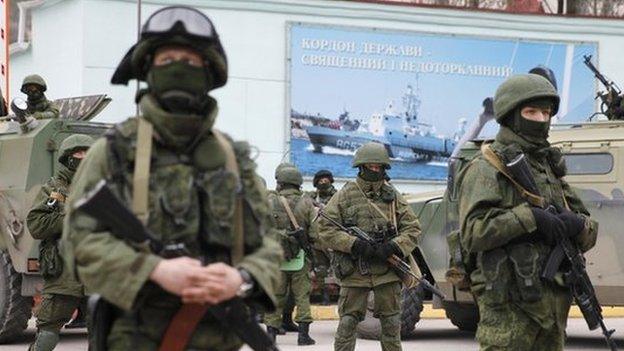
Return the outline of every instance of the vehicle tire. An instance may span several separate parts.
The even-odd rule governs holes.
[[[448,301],[444,301],[443,304],[447,316],[453,324],[463,331],[468,331],[472,332],[476,331],[479,320],[479,314],[477,305],[472,303],[461,303]]]
[[[411,336],[414,331],[416,323],[420,320],[420,315],[423,309],[424,289],[420,285],[411,289],[403,289],[401,299],[402,314],[401,315],[401,335],[403,338]],[[360,322],[356,330],[358,338],[367,339],[379,340],[381,333],[381,325],[379,320],[373,316],[374,302],[373,293],[371,292],[368,298],[368,307],[364,321]]]
[[[22,334],[27,327],[27,323],[32,314],[32,297],[25,297],[21,295],[21,288],[22,278],[20,274],[16,272],[10,260],[9,254],[4,251],[0,251],[0,344],[9,342]]]

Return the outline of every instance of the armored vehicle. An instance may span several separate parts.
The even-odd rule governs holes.
[[[56,102],[60,110],[60,119],[31,120],[28,116],[14,117],[9,116],[0,119],[0,344],[8,342],[21,334],[27,325],[33,305],[33,296],[41,292],[43,281],[39,273],[38,258],[38,242],[32,238],[25,223],[25,218],[41,186],[53,175],[58,163],[58,149],[62,141],[68,136],[78,133],[91,135],[96,137],[102,134],[111,125],[88,121],[106,106],[110,99],[103,95],[63,99]]]
[[[592,216],[599,222],[599,231],[596,246],[585,255],[588,274],[593,282],[598,299],[603,306],[624,306],[624,259],[620,253],[624,248],[624,237],[621,233],[624,210],[624,121],[612,121],[571,124],[556,124],[551,131],[549,139],[552,145],[562,148],[568,169],[566,179],[582,198]],[[450,255],[446,239],[447,235],[458,227],[458,192],[454,174],[475,156],[484,140],[471,140],[462,144],[454,154],[449,169],[447,189],[408,197],[409,202],[420,219],[422,231],[420,247],[426,258],[424,274],[431,283],[435,283],[447,296],[444,301],[419,289],[404,293],[402,335],[409,335],[413,331],[424,301],[432,302],[433,308],[444,309],[447,317],[461,330],[476,331],[479,316],[473,297],[469,292],[460,291],[445,279],[445,274],[449,266]],[[357,330],[360,336],[366,338],[378,338],[380,330],[377,320],[372,318],[372,303],[370,312]],[[468,135],[476,136],[487,119],[482,119]]]

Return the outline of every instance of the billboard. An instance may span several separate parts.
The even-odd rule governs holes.
[[[365,142],[376,141],[384,144],[392,158],[392,169],[389,173],[393,179],[424,180],[442,180],[446,178],[448,157],[470,123],[481,113],[483,100],[493,95],[498,85],[511,75],[526,72],[538,65],[545,65],[554,71],[562,101],[558,121],[568,122],[588,119],[594,110],[595,85],[593,76],[583,63],[583,55],[596,55],[597,43],[539,41],[444,35],[293,23],[289,26],[290,120],[290,158],[306,175],[311,176],[320,169],[329,169],[338,177],[354,177],[357,171],[350,166],[354,150]],[[494,136],[498,127],[492,121],[482,132],[483,136]]]

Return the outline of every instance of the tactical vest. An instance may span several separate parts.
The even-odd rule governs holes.
[[[218,262],[232,263],[231,251],[234,244],[234,211],[238,194],[242,194],[244,245],[244,251],[249,252],[261,246],[264,233],[264,222],[268,217],[268,210],[264,204],[263,195],[254,171],[256,166],[249,156],[248,144],[230,142],[236,154],[240,177],[240,183],[234,174],[221,165],[208,169],[200,169],[194,165],[191,156],[183,154],[177,154],[154,141],[150,167],[146,226],[157,238],[170,247],[182,247],[186,250],[185,255],[202,259],[205,263]],[[137,119],[130,119],[107,132],[109,164],[112,172],[108,180],[115,192],[128,204],[132,203],[134,167],[136,155]],[[200,148],[203,142],[211,143],[211,154],[223,152],[214,141],[214,135],[208,135],[196,146]]]
[[[450,267],[446,274],[447,279],[460,290],[466,290],[470,289],[492,304],[500,304],[509,301],[535,302],[541,299],[544,282],[540,276],[551,249],[541,241],[531,241],[525,240],[521,237],[503,246],[474,254],[469,254],[461,247],[460,234],[458,230],[450,233],[447,239],[451,256]],[[469,165],[480,157],[484,159],[501,174],[510,186],[503,189],[503,198],[508,199],[503,205],[508,209],[527,202],[535,206],[553,202],[560,207],[566,206],[562,185],[548,165],[541,165],[543,172],[532,172],[543,198],[528,192],[516,183],[506,171],[497,155],[489,149],[489,145],[483,145],[480,153],[461,170],[455,186],[458,187]]]
[[[302,193],[295,193],[286,195],[282,195],[278,192],[270,195],[269,200],[273,210],[272,216],[273,222],[280,233],[280,242],[284,252],[285,258],[287,261],[295,258],[302,248],[295,238],[288,235],[288,232],[295,230],[286,209],[280,200],[280,196],[284,196],[291,210],[293,213],[304,199]],[[299,218],[297,218],[298,222],[302,222]],[[308,228],[302,228],[305,230]]]

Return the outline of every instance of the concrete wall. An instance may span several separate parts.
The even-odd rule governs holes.
[[[302,22],[451,34],[551,40],[594,41],[599,43],[599,68],[624,86],[624,73],[619,59],[624,56],[624,25],[622,21],[501,14],[323,0],[181,0],[176,2],[201,8],[214,21],[228,56],[230,67],[230,80],[226,86],[214,92],[220,103],[220,113],[217,126],[237,138],[246,139],[259,148],[259,171],[273,187],[273,170],[280,161],[288,143],[287,92],[287,22]],[[134,84],[128,87],[112,86],[109,81],[115,67],[136,38],[136,0],[49,0],[33,12],[33,41],[30,49],[11,57],[11,91],[14,97],[19,89],[19,83],[24,74],[36,71],[45,76],[50,86],[49,97],[105,93],[114,100],[98,118],[103,121],[119,121],[134,113]],[[445,187],[442,182],[412,182],[397,183],[402,192],[415,192]],[[143,0],[143,20],[157,9],[172,2],[162,0]]]

